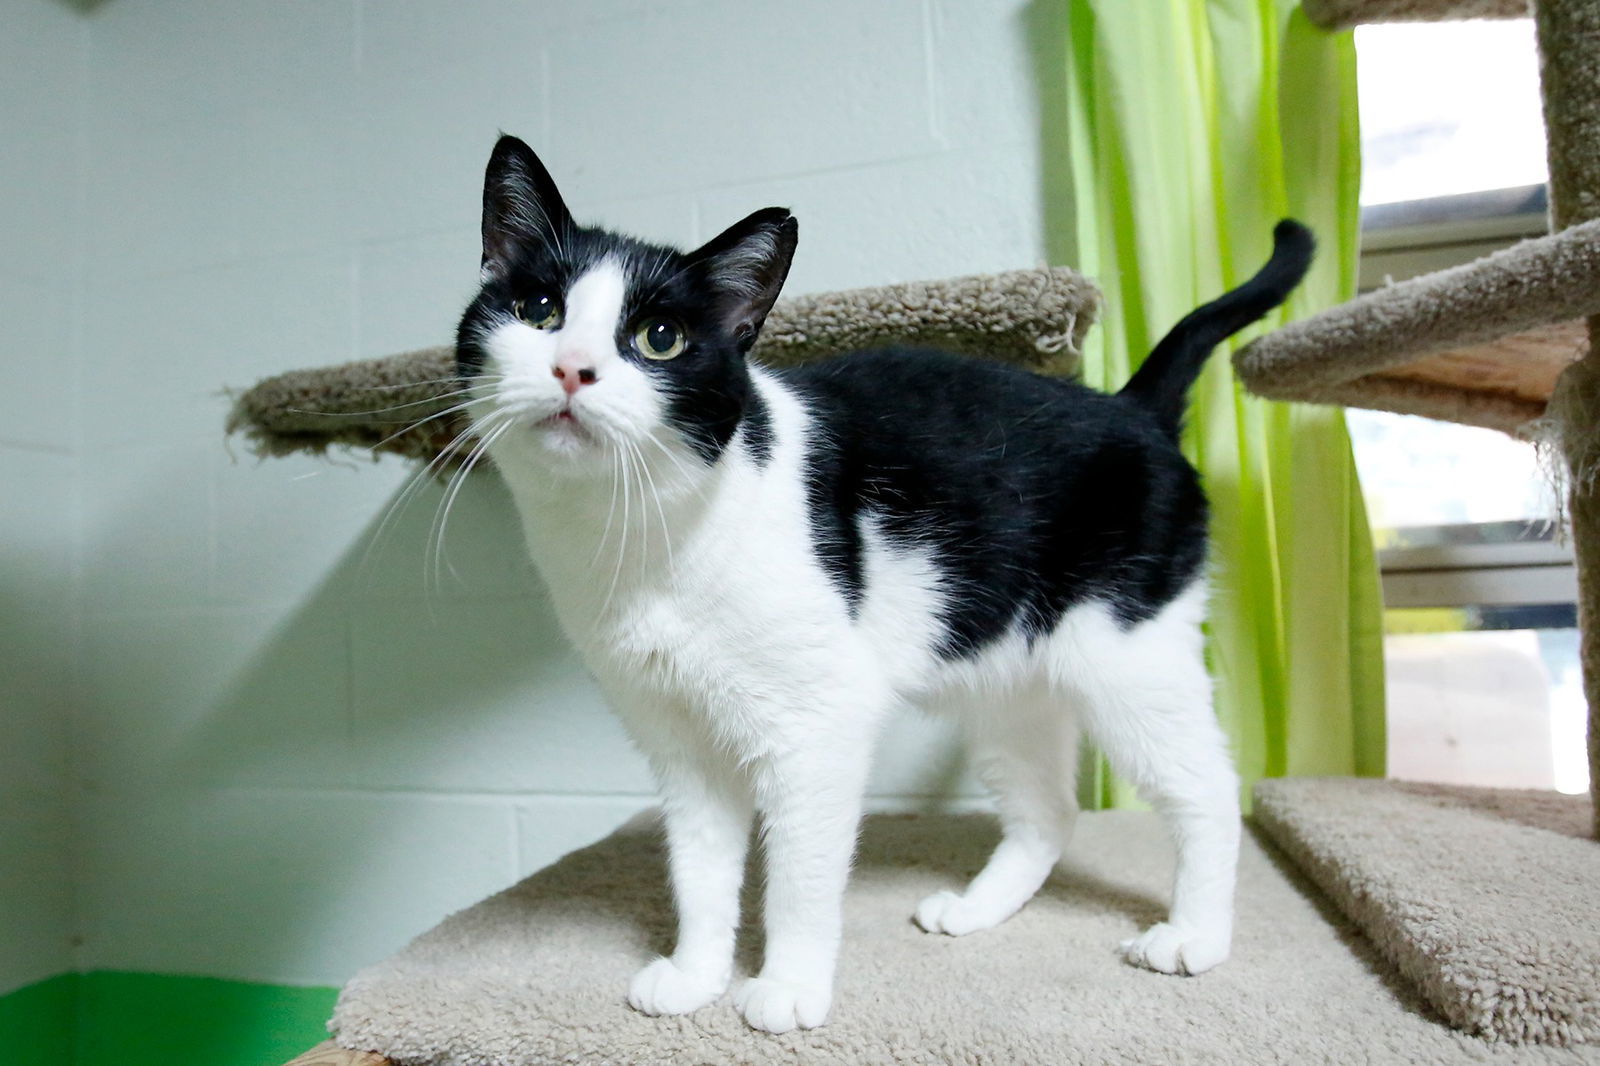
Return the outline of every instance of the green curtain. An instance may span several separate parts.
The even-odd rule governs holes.
[[[1108,391],[1121,385],[1159,337],[1188,310],[1246,279],[1268,257],[1273,223],[1288,215],[1307,223],[1320,239],[1312,274],[1283,311],[1240,339],[1351,297],[1357,265],[1359,156],[1353,40],[1312,27],[1292,0],[1061,0],[1041,21],[1065,37],[1064,49],[1040,51],[1045,97],[1055,76],[1060,97],[1045,109],[1046,123],[1058,123],[1047,174],[1052,203],[1052,252],[1098,281],[1105,294],[1105,311],[1085,354],[1085,381]],[[1184,448],[1202,472],[1213,507],[1213,589],[1207,645],[1219,717],[1231,738],[1246,792],[1259,777],[1310,774],[1382,775],[1385,765],[1381,603],[1371,539],[1341,410],[1264,402],[1243,393],[1220,351],[1195,388]],[[1087,761],[1082,790],[1086,806],[1122,805],[1133,796],[1095,757]]]

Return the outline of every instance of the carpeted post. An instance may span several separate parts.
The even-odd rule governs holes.
[[[1550,175],[1551,229],[1557,230],[1600,217],[1600,0],[1539,0],[1535,5]],[[1569,511],[1579,577],[1578,621],[1582,635],[1581,654],[1589,713],[1588,750],[1596,836],[1600,838],[1600,317],[1589,318],[1589,350],[1560,377],[1549,405],[1571,476]]]

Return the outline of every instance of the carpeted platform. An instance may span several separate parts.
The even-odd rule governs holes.
[[[1433,416],[1510,431],[1542,415],[1557,377],[1582,351],[1571,323],[1600,310],[1600,224],[1599,220],[1524,242],[1471,263],[1383,287],[1265,335],[1239,350],[1233,359],[1239,376],[1252,391],[1272,398],[1365,406]]]
[[[996,836],[991,820],[980,816],[878,816],[868,819],[847,906],[847,932],[833,1020],[823,1029],[774,1037],[752,1033],[725,1002],[683,1018],[653,1019],[632,1013],[622,1001],[631,971],[669,946],[671,922],[656,828],[648,816],[445,922],[384,963],[359,973],[342,994],[331,1026],[341,1046],[381,1050],[402,1066],[529,1066],[548,1063],[977,1064],[1600,1062],[1600,1048],[1520,1047],[1486,1042],[1445,1026],[1340,914],[1269,848],[1247,833],[1242,856],[1238,932],[1233,960],[1200,978],[1171,977],[1132,968],[1114,954],[1113,945],[1163,914],[1172,853],[1153,814],[1108,811],[1082,817],[1070,858],[1033,903],[998,929],[959,939],[923,934],[908,917],[916,901],[934,889],[959,885],[980,866]],[[757,949],[746,937],[740,963],[747,972]]]
[[[1339,778],[1267,780],[1255,787],[1255,820],[1453,1025],[1489,1038],[1557,1044],[1600,1041],[1600,843],[1590,838],[1590,798],[1552,793]]]
[[[781,299],[769,314],[753,353],[764,366],[788,366],[847,351],[890,344],[925,345],[1015,364],[1044,374],[1071,375],[1078,370],[1082,342],[1099,309],[1100,293],[1093,283],[1069,268],[1055,267],[845,290]],[[243,432],[256,454],[266,456],[347,446],[429,460],[443,455],[465,426],[453,347],[436,347],[336,366],[294,371],[267,379],[238,395],[228,418],[228,433]]]

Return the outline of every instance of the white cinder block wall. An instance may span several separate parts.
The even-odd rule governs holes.
[[[0,0],[0,917],[0,994],[70,968],[71,901],[68,732],[75,639],[75,553],[79,480],[76,327],[78,308],[80,136],[86,83],[87,27],[66,7],[37,0]]]
[[[67,312],[82,341],[82,463],[76,482],[30,457],[20,468],[40,492],[80,488],[84,610],[75,757],[81,967],[195,973],[293,983],[336,983],[443,916],[593,838],[651,801],[649,778],[562,641],[520,549],[512,513],[492,478],[474,481],[452,512],[439,574],[427,546],[441,490],[429,485],[396,510],[410,468],[355,458],[257,460],[222,445],[223,385],[244,386],[269,373],[446,342],[475,283],[481,170],[498,130],[519,133],[541,152],[578,214],[658,239],[698,243],[754,208],[781,203],[798,212],[802,237],[791,292],[1030,266],[1043,261],[1035,91],[1022,0],[806,0],[792,3],[509,0],[108,0],[78,17],[45,0],[6,0],[33,16],[78,19],[88,34],[81,298]],[[959,764],[938,726],[897,722],[876,783],[879,804],[923,803],[966,791]],[[65,181],[49,156],[18,161],[29,181]],[[12,354],[4,368],[14,396],[41,381]]]

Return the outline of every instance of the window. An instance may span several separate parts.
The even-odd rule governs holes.
[[[1384,570],[1391,777],[1580,792],[1588,788],[1584,732],[1587,717],[1578,662],[1574,574],[1569,552],[1555,536],[1555,492],[1532,446],[1494,431],[1377,412],[1350,410],[1349,425]],[[1534,35],[1530,20],[1365,26],[1357,30],[1363,149],[1363,290],[1474,259],[1545,229],[1545,159]]]
[[[1363,158],[1362,203],[1376,205],[1544,184],[1547,174],[1536,46],[1532,19],[1517,20],[1379,24],[1356,29]]]
[[[1586,705],[1582,690],[1575,611],[1576,575],[1569,552],[1553,538],[1554,526],[1544,521],[1512,521],[1387,529],[1388,546],[1380,550],[1386,613],[1386,659],[1390,705],[1389,774],[1394,777],[1525,788],[1550,788],[1577,794],[1587,790]]]

